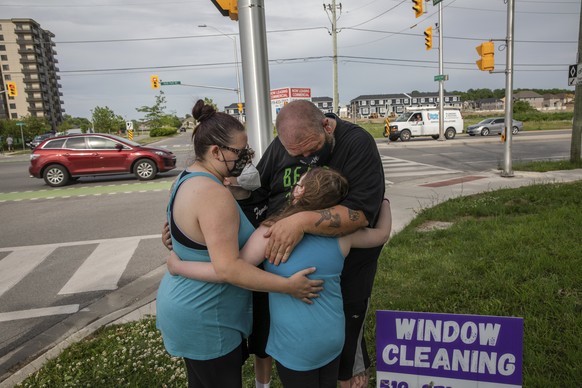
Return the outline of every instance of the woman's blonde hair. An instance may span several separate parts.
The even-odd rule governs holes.
[[[346,197],[349,187],[347,179],[337,171],[326,167],[315,167],[305,173],[301,184],[304,190],[302,195],[298,198],[293,198],[292,192],[290,200],[293,201],[285,207],[278,213],[267,218],[262,224],[269,226],[281,219],[302,211],[311,211],[325,209],[337,205]]]

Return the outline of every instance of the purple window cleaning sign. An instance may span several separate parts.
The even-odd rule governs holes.
[[[523,318],[393,311],[380,311],[376,311],[377,388],[510,388],[522,386],[523,331]]]

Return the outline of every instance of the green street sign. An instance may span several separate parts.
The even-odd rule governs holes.
[[[180,85],[181,83],[181,81],[169,81],[165,82],[160,82],[161,85]]]
[[[433,6],[434,6],[441,2],[443,0],[433,0]]]
[[[438,75],[434,76],[434,81],[444,81],[448,80],[448,75]]]

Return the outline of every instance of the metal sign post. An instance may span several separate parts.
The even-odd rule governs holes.
[[[24,151],[25,149],[25,143],[23,133],[23,128],[22,128],[25,124],[22,122],[17,122],[16,125],[20,127],[21,136],[22,142],[22,147]]]

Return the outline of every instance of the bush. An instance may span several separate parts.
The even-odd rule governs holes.
[[[520,121],[571,121],[573,118],[573,112],[541,112],[534,110],[535,111],[522,112],[518,112],[514,113],[513,118]]]
[[[154,137],[167,136],[175,135],[178,131],[178,129],[177,128],[169,127],[161,127],[159,128],[155,128],[151,130],[150,131],[150,137]]]

